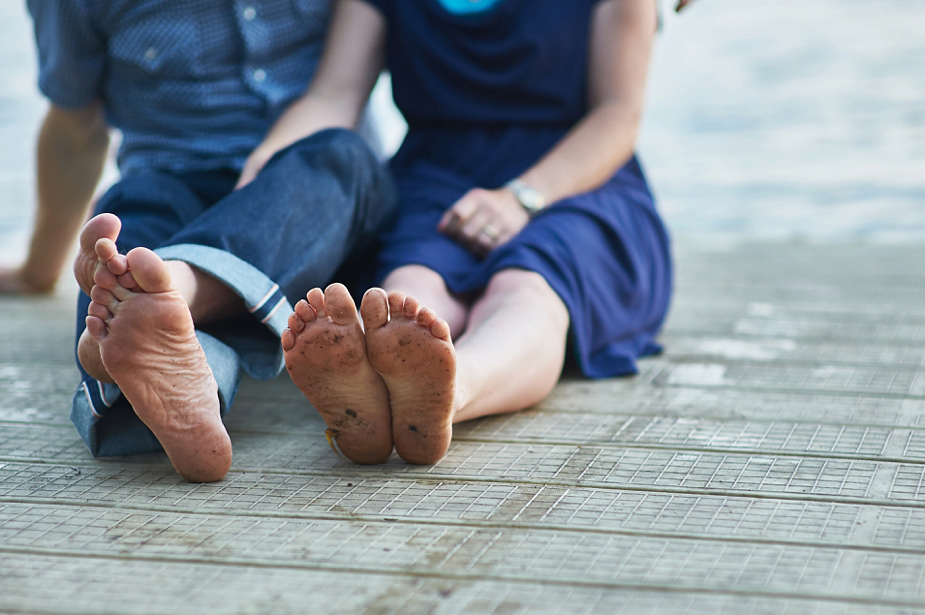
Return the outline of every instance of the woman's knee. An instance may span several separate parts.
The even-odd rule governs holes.
[[[386,276],[382,284],[383,288],[388,291],[400,291],[415,296],[423,291],[434,292],[449,292],[441,275],[432,269],[422,265],[405,265],[394,270]]]
[[[567,307],[558,294],[541,274],[533,271],[512,268],[503,270],[497,273],[490,279],[483,296],[484,299],[495,300],[515,299],[519,301],[528,302],[536,309],[546,311],[555,324],[559,325],[564,329],[568,327],[569,321],[569,315]]]

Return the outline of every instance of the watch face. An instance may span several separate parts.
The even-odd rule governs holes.
[[[513,180],[506,185],[512,191],[519,202],[522,206],[530,215],[534,215],[544,209],[545,205],[545,201],[542,196],[538,192],[521,181],[517,180]]]
[[[542,208],[541,204],[538,201],[535,194],[525,194],[520,200],[523,207],[531,213],[535,213],[541,210]]]

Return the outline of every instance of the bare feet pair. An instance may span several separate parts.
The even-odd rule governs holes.
[[[387,294],[380,288],[369,289],[363,298],[359,314],[347,289],[342,284],[331,284],[324,292],[316,288],[297,304],[281,337],[287,368],[294,382],[324,418],[329,434],[346,457],[358,463],[370,464],[386,462],[393,449],[408,463],[431,464],[442,458],[451,441],[455,383],[456,359],[448,324],[412,298],[397,292]]]
[[[342,453],[358,463],[386,462],[394,448],[406,462],[422,464],[434,463],[444,456],[451,439],[455,380],[455,355],[447,324],[412,298],[374,288],[366,293],[361,308],[365,333],[352,299],[344,286],[335,283],[325,291],[314,289],[297,306],[282,337],[287,367],[294,381],[322,415]],[[139,247],[122,256],[114,245],[122,225],[116,216],[104,213],[90,220],[82,231],[73,273],[82,290],[91,297],[85,329],[77,348],[82,366],[97,380],[117,383],[139,418],[153,431],[179,474],[190,481],[207,482],[221,479],[231,466],[231,442],[220,416],[217,386],[195,334],[194,324],[185,300],[173,286],[167,265],[149,249]]]
[[[185,300],[173,287],[168,266],[147,248],[135,248],[126,255],[119,254],[115,245],[121,226],[119,219],[111,214],[100,214],[87,223],[80,236],[80,249],[74,265],[75,276],[82,290],[90,295],[92,301],[88,309],[87,328],[78,344],[78,355],[83,366],[96,379],[116,383],[139,417],[151,430],[163,446],[178,473],[192,482],[209,482],[221,479],[230,468],[232,452],[230,439],[221,420],[217,386],[195,333],[194,324]]]

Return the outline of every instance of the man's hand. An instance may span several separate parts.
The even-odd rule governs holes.
[[[246,161],[235,187],[235,189],[239,189],[251,182],[259,173],[273,155],[267,148],[262,147],[258,147],[249,155]]]
[[[54,286],[54,282],[38,285],[23,271],[23,267],[12,268],[0,266],[0,294],[28,294],[49,292]]]
[[[489,190],[476,188],[466,193],[445,213],[438,226],[439,230],[452,238],[478,256],[485,256],[495,248],[513,238],[529,221],[529,217],[512,192],[506,189]]]
[[[78,109],[67,109],[52,105],[48,109],[39,133],[37,144],[37,210],[28,254],[22,265],[16,268],[0,267],[0,293],[38,293],[52,290],[69,256],[80,228],[85,221],[96,185],[101,175],[109,144],[108,128],[105,123],[102,104],[95,102]]]

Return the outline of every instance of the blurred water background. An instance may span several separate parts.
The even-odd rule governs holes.
[[[758,240],[898,242],[925,241],[925,0],[697,0],[679,16],[666,3],[650,79],[648,105],[638,146],[663,212],[677,239],[720,243]],[[0,257],[17,256],[25,245],[33,210],[34,135],[45,106],[35,87],[36,70],[30,23],[22,1],[7,0],[0,8]],[[385,138],[393,147],[401,134],[401,122],[387,110]],[[388,92],[380,89],[375,96],[387,99]],[[105,180],[116,178],[111,166]]]
[[[698,0],[678,17],[668,11],[651,76],[648,107],[639,148],[675,235],[812,240],[922,241],[925,237],[925,0]]]

